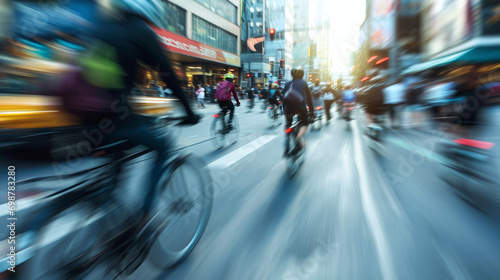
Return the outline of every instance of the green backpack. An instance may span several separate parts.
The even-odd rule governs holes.
[[[81,67],[84,78],[92,85],[100,88],[109,89],[121,89],[125,88],[124,81],[124,76],[126,75],[118,61],[116,49],[112,46],[102,41],[97,41],[90,46],[85,54],[80,58],[79,63]]]

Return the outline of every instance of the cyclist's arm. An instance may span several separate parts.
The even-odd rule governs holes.
[[[240,103],[236,90],[234,84],[231,84],[230,87],[230,91],[232,92],[233,96],[238,104],[239,103]]]
[[[312,97],[310,92],[309,87],[305,86],[305,88],[304,93],[305,91],[307,106],[311,109],[308,111],[313,112],[314,112],[314,108],[312,100]]]
[[[140,36],[136,41],[143,50],[145,55],[143,58],[145,63],[151,66],[158,67],[159,69],[159,74],[173,92],[173,93],[181,102],[189,116],[194,115],[194,114],[182,89],[173,69],[162,48],[158,40],[154,31],[145,23],[141,22],[138,27]]]

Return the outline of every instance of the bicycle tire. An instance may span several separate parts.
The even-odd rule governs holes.
[[[158,232],[149,252],[149,258],[155,266],[163,269],[175,266],[181,262],[189,255],[201,238],[207,226],[211,212],[213,201],[213,195],[212,182],[209,174],[200,160],[191,155],[187,155],[178,157],[168,164],[159,182],[161,185],[159,189],[160,193],[155,212],[158,214],[155,217],[158,228]],[[192,236],[184,231],[169,227],[173,222],[182,221],[188,224],[193,220],[191,216],[187,217],[173,217],[175,212],[182,212],[182,208],[187,206],[187,211],[192,211],[195,207],[191,204],[201,200],[202,204],[199,208],[200,216],[198,221],[195,225]],[[180,190],[184,191],[193,186],[197,186],[201,187],[192,203],[178,200],[175,195],[167,199],[162,196],[166,193]],[[187,176],[183,176],[182,169],[191,168],[193,172]],[[168,229],[172,229],[182,234],[175,236]],[[175,180],[176,175],[180,175],[182,181],[180,183]],[[185,241],[186,245],[179,246],[181,240]],[[185,199],[182,194],[178,197]],[[196,177],[200,184],[196,184]],[[186,179],[192,180],[188,183]]]
[[[273,109],[269,109],[268,112],[268,116],[269,124],[272,128],[273,127],[275,126],[277,122],[277,118],[275,118]]]
[[[306,150],[302,149],[300,151],[295,154],[289,154],[286,158],[286,166],[287,172],[290,178],[294,177],[304,162],[304,157],[305,151]],[[294,132],[288,137],[287,138],[289,148],[290,146],[290,151],[294,150],[296,145],[297,145],[295,140],[297,135],[297,134],[294,129]]]
[[[223,148],[225,145],[226,137],[223,131],[224,130],[223,121],[221,116],[220,116],[213,119],[210,130],[210,134],[212,141],[211,141],[214,148],[219,149]]]
[[[234,115],[233,118],[232,125],[232,129],[228,132],[227,136],[227,140],[230,145],[232,145],[236,143],[238,141],[239,137],[239,123],[238,119],[236,115]],[[228,120],[229,120],[229,115],[227,115]],[[229,122],[227,121],[226,121],[227,124]]]

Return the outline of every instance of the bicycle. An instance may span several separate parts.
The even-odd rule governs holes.
[[[236,115],[233,116],[232,126],[230,127],[228,126],[230,113],[228,108],[223,108],[221,111],[211,116],[214,118],[211,125],[210,134],[212,141],[212,145],[217,149],[222,149],[226,144],[228,141],[231,145],[237,143],[239,136],[239,124],[238,119]]]
[[[281,103],[280,101],[278,106],[270,104],[272,105],[269,106],[268,115],[269,125],[272,127],[277,126],[281,124],[281,114],[282,116],[281,109]],[[275,106],[277,107],[275,108],[274,106]]]
[[[319,130],[322,128],[323,111],[323,107],[321,106],[317,106],[315,107],[314,108],[315,115],[316,117],[312,119],[311,118],[311,122],[312,128]],[[309,108],[308,109],[309,111]]]
[[[268,99],[262,99],[261,110],[262,114],[263,113],[265,112],[267,107],[268,107],[269,103]]]
[[[302,122],[296,120],[298,116],[294,116],[294,121],[291,126],[285,130],[285,151],[284,153],[286,161],[287,167],[287,171],[290,177],[294,176],[302,164],[303,164],[304,160],[305,149],[301,145],[301,144],[296,141],[297,134]]]
[[[250,98],[247,102],[247,107],[246,105],[247,113],[248,113],[252,111],[255,105],[254,102],[254,100],[250,100]]]
[[[211,178],[200,159],[190,154],[179,153],[179,149],[172,151],[164,165],[162,174],[155,187],[153,201],[140,203],[151,203],[150,213],[144,213],[143,208],[139,206],[139,211],[131,209],[117,190],[125,186],[117,184],[117,177],[125,164],[148,154],[153,150],[147,149],[122,157],[123,151],[135,147],[126,141],[116,143],[98,148],[93,151],[95,156],[111,156],[109,161],[99,166],[59,177],[69,180],[85,174],[86,179],[47,196],[37,215],[31,220],[29,229],[23,234],[25,245],[23,252],[27,252],[35,269],[22,270],[32,275],[27,276],[20,274],[21,279],[84,279],[101,263],[110,262],[105,274],[115,274],[114,278],[131,275],[149,255],[154,265],[162,268],[171,267],[179,263],[187,257],[199,241],[208,223],[213,203]],[[69,233],[74,237],[68,237],[55,249],[46,253],[47,257],[39,253],[51,236],[47,236],[61,218],[78,214],[84,217],[75,227],[83,224],[87,226]],[[181,118],[161,118],[153,125],[157,128],[172,122]],[[27,181],[25,183],[45,181],[50,181],[50,176]],[[40,265],[46,270],[40,274],[34,270]],[[143,217],[152,217],[146,221]]]

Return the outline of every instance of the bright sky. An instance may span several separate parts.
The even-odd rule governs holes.
[[[349,62],[350,54],[358,48],[359,28],[365,17],[365,0],[319,0],[323,2],[323,6],[328,12],[331,18],[331,38],[330,47],[331,51],[330,56],[334,61],[334,68],[335,72],[344,70],[349,68]]]

